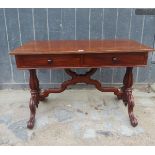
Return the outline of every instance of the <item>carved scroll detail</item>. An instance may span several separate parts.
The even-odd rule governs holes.
[[[130,67],[127,67],[125,75],[123,81],[124,86],[121,89],[122,92],[119,94],[121,94],[118,98],[120,97],[120,100],[121,98],[126,106],[128,105],[128,113],[130,120],[131,124],[133,127],[137,126],[138,122],[135,116],[134,115],[133,111],[134,105],[134,99],[132,93],[133,78],[132,69],[134,68]]]
[[[34,126],[35,121],[36,107],[38,107],[39,101],[40,100],[39,93],[39,82],[36,75],[36,71],[34,70],[29,70],[30,74],[29,84],[31,91],[31,96],[29,104],[30,112],[30,118],[27,124],[27,127],[30,129],[32,129]]]
[[[132,90],[131,89],[127,89],[126,91],[126,95],[128,104],[128,112],[130,120],[132,126],[134,127],[138,125],[138,122],[135,116],[134,117],[133,109],[135,104],[134,103],[134,99],[132,94]]]
[[[99,81],[92,79],[91,80],[91,76],[95,73],[97,69],[95,68],[90,69],[88,72],[87,72],[84,74],[78,74],[75,72],[69,69],[65,69],[65,71],[70,77],[71,75],[71,79],[68,80],[62,83],[60,88],[51,88],[43,90],[42,91],[41,93],[40,91],[40,97],[46,97],[51,93],[60,93],[64,91],[69,85],[73,85],[79,83],[84,83],[94,85],[99,91],[104,92],[114,92],[115,95],[119,95],[120,94],[120,90],[118,88],[110,87],[103,87]]]
[[[30,78],[29,83],[31,91],[31,97],[29,105],[30,111],[30,118],[28,122],[27,127],[31,129],[34,127],[36,110],[36,106],[37,108],[40,100],[41,101],[45,99],[50,93],[60,93],[64,91],[69,85],[73,85],[79,83],[84,83],[94,85],[99,91],[104,92],[114,92],[114,94],[119,98],[117,99],[122,99],[126,106],[127,104],[128,106],[128,112],[131,124],[135,127],[138,123],[136,118],[134,115],[133,111],[134,105],[134,101],[132,93],[133,76],[132,73],[132,67],[127,67],[123,82],[123,87],[120,89],[113,87],[103,87],[101,83],[100,82],[96,80],[91,78],[91,76],[95,73],[97,69],[95,68],[90,69],[89,71],[84,74],[78,74],[70,69],[65,69],[65,71],[70,77],[71,75],[71,79],[68,80],[63,82],[60,87],[61,88],[50,88],[43,90],[40,91],[39,86],[39,82],[36,74],[36,70],[33,69],[29,70],[30,74]]]

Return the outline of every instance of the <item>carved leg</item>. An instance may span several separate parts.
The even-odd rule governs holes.
[[[133,78],[132,69],[134,68],[130,67],[127,67],[123,82],[124,86],[122,88],[122,99],[126,106],[127,104],[128,106],[128,112],[131,124],[133,127],[137,126],[138,122],[135,116],[134,115],[133,111],[134,105],[134,99],[132,93]]]
[[[36,71],[37,70],[32,69],[30,70],[29,71],[30,75],[29,84],[31,90],[30,93],[31,91],[31,96],[29,104],[30,112],[30,118],[27,124],[27,126],[30,130],[31,129],[34,127],[35,119],[36,107],[38,107],[39,101],[40,100],[39,93],[40,89],[39,91],[39,82],[37,78]]]
[[[138,125],[138,122],[135,116],[134,115],[133,111],[134,105],[134,99],[132,94],[132,90],[129,88],[130,89],[126,89],[125,91],[127,99],[128,105],[128,112],[130,120],[132,126],[135,127]]]

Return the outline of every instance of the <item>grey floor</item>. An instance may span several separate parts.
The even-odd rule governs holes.
[[[117,100],[113,93],[102,93],[94,89],[68,90],[60,94],[51,94],[45,102],[41,102],[37,110],[36,119],[36,123],[34,129],[30,130],[26,128],[26,123],[29,117],[29,111],[28,104],[30,95],[28,90],[0,90],[0,145],[155,145],[155,97],[155,93],[153,92],[149,93],[145,92],[145,87],[140,89],[134,89],[135,103],[135,114],[138,118],[139,124],[135,129],[130,124],[127,112],[127,107],[124,106],[122,102]]]

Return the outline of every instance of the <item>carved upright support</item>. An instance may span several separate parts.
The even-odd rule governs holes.
[[[120,91],[120,89],[112,87],[103,87],[101,83],[98,81],[91,78],[91,76],[95,73],[97,69],[95,68],[91,69],[87,72],[84,74],[78,74],[70,69],[65,69],[65,72],[72,77],[68,80],[62,83],[60,88],[50,88],[40,91],[39,86],[39,82],[36,74],[36,70],[34,69],[29,70],[30,74],[30,78],[29,83],[31,91],[31,97],[29,105],[30,109],[30,118],[27,125],[28,128],[32,129],[34,126],[35,119],[36,107],[38,107],[39,101],[43,100],[51,93],[58,93],[62,92],[70,85],[72,85],[78,83],[82,83],[91,84],[95,86],[99,91],[104,92],[114,92],[115,96],[116,94],[119,99],[122,99],[126,106],[127,104],[128,106],[128,112],[131,124],[135,127],[138,123],[133,113],[134,103],[134,101],[132,93],[133,78],[132,71],[133,68],[131,67],[127,67],[123,82],[123,86]]]
[[[133,127],[137,126],[138,122],[135,116],[134,115],[133,111],[134,105],[134,99],[132,93],[133,77],[132,70],[134,69],[131,67],[127,67],[126,70],[126,72],[124,77],[122,90],[123,94],[122,96],[123,102],[126,104],[124,105],[128,105],[128,112],[131,124]]]
[[[30,75],[29,82],[29,86],[31,91],[29,92],[31,92],[31,96],[29,104],[30,112],[30,118],[27,124],[27,126],[30,130],[31,129],[34,127],[35,117],[36,111],[36,107],[38,107],[39,101],[40,100],[39,93],[40,89],[39,88],[39,82],[36,74],[36,70],[34,69],[30,69],[32,70],[29,70]]]

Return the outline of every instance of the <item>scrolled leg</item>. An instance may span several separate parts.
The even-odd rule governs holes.
[[[29,104],[30,112],[30,118],[27,124],[27,127],[30,129],[32,129],[34,126],[35,121],[36,107],[38,107],[39,101],[40,100],[39,93],[39,84],[36,74],[36,70],[29,70],[30,74],[29,84],[31,91],[31,96]]]
[[[135,116],[134,117],[133,109],[135,104],[134,103],[134,99],[132,94],[132,90],[130,89],[126,89],[125,91],[127,103],[128,105],[128,113],[130,120],[132,126],[135,127],[138,125],[138,122]]]
[[[134,105],[134,99],[132,93],[133,78],[132,69],[134,68],[130,67],[127,67],[125,75],[123,80],[123,84],[124,84],[122,88],[121,89],[122,91],[121,98],[126,106],[128,105],[128,113],[130,120],[132,126],[134,127],[138,125],[138,122],[135,116],[134,115],[133,111]]]

